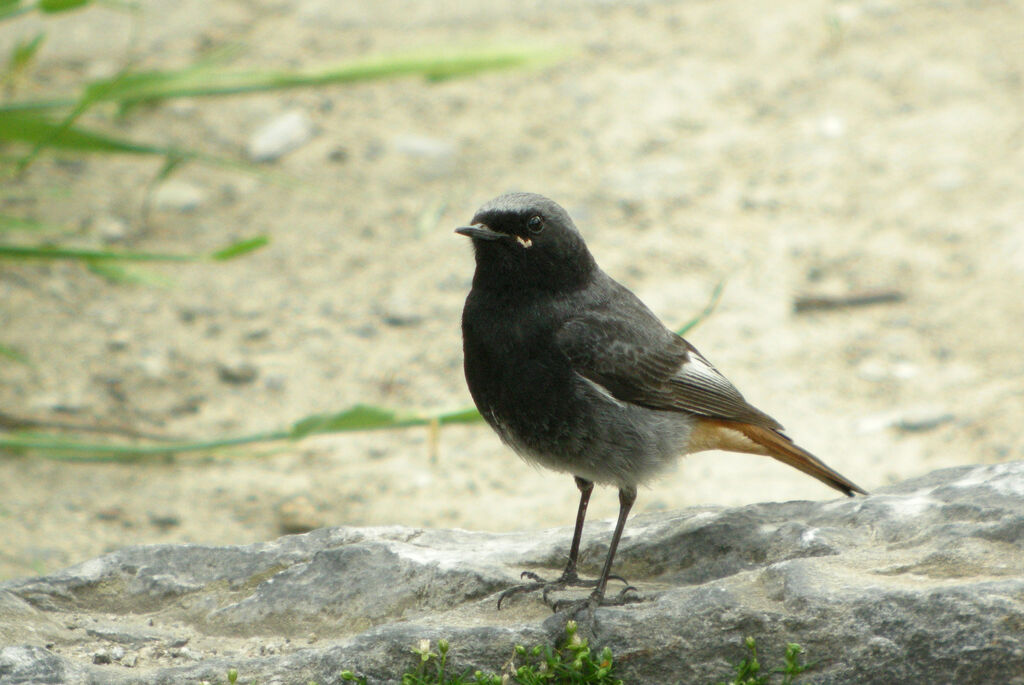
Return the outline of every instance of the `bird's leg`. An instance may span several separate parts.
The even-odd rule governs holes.
[[[608,579],[615,579],[626,583],[625,579],[610,573],[611,557],[613,557],[628,513],[636,496],[636,488],[628,488],[632,496],[627,505],[623,503],[624,490],[620,490],[620,513],[609,557],[602,572],[601,578],[597,580],[584,580],[579,578],[577,571],[579,552],[584,524],[590,497],[594,488],[594,482],[575,476],[575,481],[580,493],[580,500],[572,542],[570,548],[568,562],[560,577],[554,581],[547,581],[536,573],[525,570],[520,576],[533,582],[516,586],[502,592],[498,601],[499,611],[503,601],[513,595],[539,590],[543,590],[542,599],[551,606],[557,607],[558,603],[552,604],[548,598],[549,593],[571,587],[595,587],[593,598],[599,590],[602,598]]]
[[[616,525],[602,572],[597,585],[591,596],[592,600],[596,600],[599,605],[603,599],[607,583],[611,575],[611,567],[629,513],[636,499],[637,491],[634,486],[620,488],[619,493],[620,508]],[[628,587],[619,594],[624,594]]]
[[[568,562],[558,582],[570,582],[578,580],[577,569],[579,551],[586,514],[590,497],[594,488],[594,483],[575,475],[574,480],[580,492],[580,499],[573,537],[570,549]]]
[[[612,565],[628,515],[636,499],[637,493],[636,488],[632,486],[620,488],[619,493],[620,508],[616,525],[602,571],[589,598],[584,600],[564,600],[553,603],[552,607],[556,612],[564,608],[570,608],[575,612],[583,608],[592,609],[602,605],[619,605],[638,600],[633,598],[627,598],[627,594],[637,589],[627,584],[613,599],[605,601],[604,596],[608,580],[614,578],[622,581],[621,577],[611,574]]]
[[[515,586],[504,591],[499,595],[498,606],[499,611],[503,601],[510,596],[540,589],[544,589],[544,598],[546,602],[548,589],[562,589],[568,585],[580,583],[577,573],[578,558],[583,528],[590,497],[594,488],[594,483],[578,476],[573,476],[580,493],[580,499],[572,543],[570,549],[568,562],[561,576],[555,581],[547,581],[536,573],[529,571],[524,571],[520,577],[533,581],[532,583]]]

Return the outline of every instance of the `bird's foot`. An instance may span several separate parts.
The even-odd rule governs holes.
[[[553,600],[549,598],[549,593],[560,591],[570,587],[597,588],[599,581],[595,579],[581,579],[574,570],[567,570],[557,580],[548,581],[537,574],[530,571],[522,571],[521,578],[528,579],[532,582],[514,586],[503,591],[499,597],[497,607],[500,611],[502,603],[508,598],[516,595],[538,591],[542,591],[542,600],[557,613],[558,606],[566,600]],[[627,592],[636,590],[621,576],[609,575],[609,579],[615,579],[627,585],[615,598],[606,601],[599,597],[596,606],[601,605],[606,606],[624,604],[628,601],[619,601]],[[596,592],[595,588],[595,593],[591,595],[592,600]]]
[[[570,617],[574,617],[581,612],[585,610],[592,614],[594,609],[604,606],[621,606],[634,603],[642,602],[643,598],[638,594],[638,590],[633,586],[627,585],[613,597],[605,597],[603,593],[599,594],[596,589],[589,597],[581,599],[561,599],[549,604],[555,613],[566,612]]]

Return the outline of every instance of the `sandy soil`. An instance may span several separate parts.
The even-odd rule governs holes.
[[[756,404],[782,421],[797,440],[868,490],[943,466],[1024,458],[1024,124],[1024,11],[1018,3],[781,0],[752,11],[749,2],[416,3],[255,0],[216,3],[145,3],[139,20],[101,8],[47,22],[48,41],[23,95],[115,71],[133,54],[143,67],[185,65],[212,48],[244,43],[237,65],[255,68],[323,64],[355,56],[447,46],[547,44],[572,51],[555,65],[437,83],[411,79],[263,95],[178,101],[136,111],[120,122],[104,111],[88,121],[140,140],[170,142],[240,157],[254,131],[289,110],[300,110],[315,122],[315,137],[270,166],[297,184],[196,164],[186,165],[161,187],[148,215],[142,210],[158,160],[42,159],[22,181],[4,182],[2,210],[77,227],[74,244],[192,252],[263,232],[273,237],[271,247],[232,263],[147,267],[171,280],[169,287],[113,286],[77,264],[1,264],[0,341],[25,351],[32,365],[0,362],[0,411],[18,416],[110,426],[179,437],[217,437],[281,428],[302,417],[363,402],[420,411],[469,405],[462,377],[459,318],[472,270],[471,248],[451,231],[488,198],[511,188],[543,192],[569,208],[604,269],[636,291],[665,321],[683,323],[702,308],[716,282],[726,281],[719,310],[688,337]],[[397,524],[499,530],[569,525],[577,494],[569,477],[539,472],[519,461],[483,425],[444,429],[434,456],[426,430],[337,436],[135,464],[68,463],[0,452],[0,578],[46,572],[124,545],[167,542],[246,543],[305,526]],[[639,497],[636,510],[834,496],[832,490],[764,458],[706,452],[688,458]],[[802,293],[837,295],[884,289],[901,291],[903,302],[796,314],[793,300]],[[33,29],[31,21],[7,22],[0,33],[0,54]],[[591,517],[613,517],[617,497],[603,489],[594,498]]]

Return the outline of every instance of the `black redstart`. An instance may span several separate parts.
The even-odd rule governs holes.
[[[601,271],[567,212],[555,202],[537,194],[509,193],[491,200],[477,211],[470,224],[455,231],[472,239],[477,266],[462,317],[465,376],[475,404],[489,425],[525,460],[573,475],[581,497],[567,566],[559,579],[548,584],[533,573],[523,574],[535,582],[505,591],[501,599],[520,591],[575,586],[594,587],[588,606],[626,601],[625,590],[609,602],[604,596],[615,553],[639,484],[650,480],[680,455],[712,449],[767,455],[798,469],[847,495],[866,492],[786,437],[779,422],[752,406],[691,344],[668,329],[633,293]],[[588,502],[595,483],[613,485],[619,488],[620,511],[601,575],[595,582],[577,577],[578,552]]]

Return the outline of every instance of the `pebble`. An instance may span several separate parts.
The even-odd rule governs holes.
[[[150,511],[148,514],[149,523],[155,527],[165,530],[171,528],[179,526],[181,523],[180,517],[171,512],[155,513]]]
[[[454,170],[457,147],[453,141],[413,134],[400,134],[391,138],[390,145],[392,150],[409,158],[421,163],[421,170],[428,176],[444,176],[449,174]]]
[[[287,534],[305,533],[327,525],[324,518],[310,499],[305,495],[299,494],[281,502],[277,508],[278,525],[281,531]]]
[[[843,137],[846,132],[847,125],[843,117],[836,115],[827,115],[819,119],[818,124],[818,130],[821,135],[826,138],[835,139]]]
[[[384,323],[391,326],[400,327],[417,325],[422,322],[424,317],[418,306],[422,303],[403,293],[396,293],[387,298],[381,305],[380,314]]]
[[[228,384],[237,385],[243,385],[251,383],[256,380],[259,374],[258,368],[249,362],[241,361],[234,362],[222,362],[218,364],[218,376],[221,381]]]
[[[156,209],[163,211],[174,211],[182,213],[193,212],[202,206],[206,200],[206,193],[204,189],[187,181],[175,179],[170,179],[161,184],[154,193],[153,204]]]
[[[83,388],[67,384],[58,391],[41,394],[31,398],[27,405],[34,410],[41,410],[71,414],[80,413],[87,408],[88,402]]]
[[[124,239],[128,233],[128,223],[123,219],[114,215],[105,213],[95,216],[90,224],[102,240],[107,243],[115,243]]]
[[[904,432],[923,432],[931,430],[941,425],[954,421],[955,417],[953,414],[940,409],[920,409],[922,410],[910,411],[903,415],[894,425],[895,428]]]
[[[300,110],[290,110],[267,122],[252,135],[246,148],[249,158],[257,162],[271,162],[296,149],[312,138],[314,131],[313,123],[307,114]]]
[[[170,372],[171,360],[169,351],[165,349],[151,348],[146,348],[141,350],[136,359],[136,365],[148,379],[160,379],[165,377]]]
[[[179,649],[172,649],[169,655],[173,658],[181,658],[196,662],[201,661],[203,657],[202,653],[188,647],[183,647]]]
[[[940,407],[921,406],[878,413],[865,416],[857,421],[856,428],[859,433],[873,433],[888,429],[894,429],[904,432],[923,432],[934,429],[944,424],[955,420],[955,415]]]
[[[898,361],[889,363],[873,359],[869,359],[861,363],[857,368],[857,373],[862,379],[874,381],[907,380],[916,376],[920,370],[918,366],[910,362],[904,361]]]

